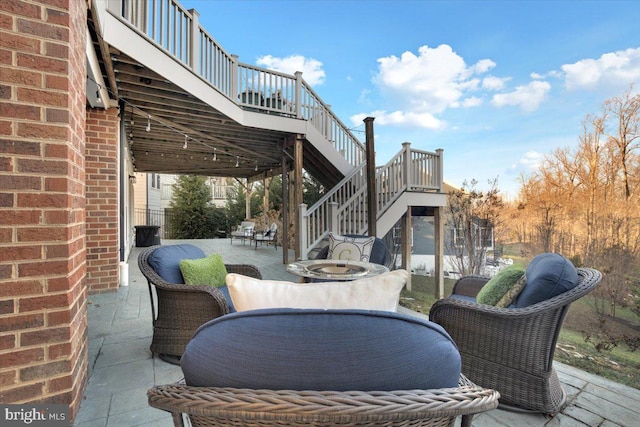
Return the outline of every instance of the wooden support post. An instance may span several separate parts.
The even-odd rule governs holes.
[[[289,189],[288,164],[288,158],[283,148],[281,157],[282,171],[282,229],[280,233],[282,239],[283,261],[284,264],[289,264],[289,256],[288,258],[290,244],[289,241],[289,233],[290,223],[289,208],[288,187]]]
[[[435,207],[434,212],[434,246],[435,244],[434,253],[435,262],[434,275],[434,285],[435,297],[438,299],[444,298],[444,238],[443,211],[443,207]]]
[[[401,267],[406,270],[409,274],[409,278],[406,284],[407,290],[411,291],[411,248],[412,240],[411,238],[412,234],[411,225],[411,206],[408,206],[402,222],[402,263]]]
[[[302,169],[303,161],[303,135],[297,135],[294,144],[294,174],[293,197],[292,204],[295,208],[297,213],[298,206],[303,203]],[[296,236],[295,256],[296,260],[300,259],[301,251],[301,236]]]
[[[365,125],[366,151],[367,203],[367,214],[368,236],[377,236],[377,205],[376,182],[375,150],[374,141],[373,117],[368,117],[364,119]]]

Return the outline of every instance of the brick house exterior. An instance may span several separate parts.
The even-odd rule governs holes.
[[[118,128],[119,124],[118,109],[92,109],[87,104],[86,84],[87,0],[5,0],[0,3],[0,403],[60,403],[69,405],[72,419],[78,410],[87,378],[87,292],[117,289],[118,284]]]

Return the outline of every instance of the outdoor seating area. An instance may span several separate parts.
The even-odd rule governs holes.
[[[348,314],[322,311],[269,309],[257,313],[244,311],[215,318],[200,329],[186,347],[186,357],[182,368],[155,357],[149,348],[157,332],[149,320],[155,310],[149,300],[150,285],[142,269],[155,248],[134,248],[129,261],[129,285],[115,292],[89,295],[89,380],[75,426],[159,426],[182,425],[183,418],[179,413],[192,413],[191,425],[377,425],[452,425],[452,418],[476,426],[548,425],[632,425],[640,416],[640,391],[601,378],[562,364],[554,363],[567,403],[555,415],[527,414],[495,409],[499,392],[466,377],[464,355],[461,349],[462,363],[456,369],[456,352],[452,353],[451,341],[440,326],[426,321],[424,315],[399,308],[397,313],[351,312],[356,322],[341,320]],[[305,377],[299,373],[309,363],[320,363],[332,359],[331,366],[318,367],[317,374],[327,381],[345,378],[345,372],[356,376],[346,382],[360,385],[359,389],[379,388],[365,382],[377,380],[361,374],[367,363],[374,364],[393,390],[383,390],[378,394],[352,392],[336,383],[327,383],[324,391],[287,392],[278,378],[287,383]],[[161,247],[198,248],[202,254],[218,254],[225,266],[247,263],[246,249],[236,245],[230,250],[226,239],[191,241],[166,241]],[[259,273],[251,280],[281,280],[295,282],[300,278],[285,271],[279,248],[275,251],[251,251],[251,264]],[[425,340],[422,357],[419,348],[409,353],[419,358],[433,358],[430,364],[407,361],[398,365],[407,369],[399,373],[391,361],[401,356],[394,352],[403,345],[374,344],[379,340],[404,340]],[[259,359],[251,349],[257,347],[287,353],[289,363],[260,368],[278,358]],[[269,346],[265,344],[273,334],[286,328],[288,323],[302,326],[296,333],[280,335],[291,340]],[[355,365],[346,363],[351,357],[328,358],[324,351],[337,355],[340,350],[359,354]],[[409,375],[419,369],[437,373],[440,378],[428,378],[429,374]],[[221,387],[209,387],[197,381],[220,381]],[[250,376],[243,375],[243,368],[257,363]],[[581,273],[581,282],[593,282],[593,276]],[[416,377],[434,381],[415,385]],[[314,327],[321,317],[327,329]],[[238,343],[246,347],[243,351],[236,352]],[[356,339],[346,341],[341,332]],[[407,393],[403,390],[416,389],[425,391]],[[472,418],[459,416],[480,413]],[[327,347],[316,345],[327,340]],[[265,379],[263,372],[274,374]],[[243,363],[233,363],[239,356]],[[306,389],[302,382],[297,389]]]
[[[476,382],[498,390],[501,394],[501,407],[555,415],[566,403],[567,396],[561,385],[552,363],[556,344],[565,315],[571,303],[592,291],[599,283],[602,277],[599,271],[587,268],[573,268],[569,261],[557,254],[542,254],[532,260],[526,274],[527,283],[514,307],[497,307],[468,300],[476,297],[489,279],[470,276],[460,279],[455,285],[452,297],[437,301],[430,310],[429,318],[444,327],[451,335],[457,344],[463,359],[463,372]],[[535,295],[524,291],[537,283],[552,284],[557,288],[556,284],[562,280],[578,282],[574,287],[554,295]],[[570,270],[576,277],[569,278],[559,276]],[[542,274],[546,275],[542,281],[536,281]],[[557,275],[552,274],[554,269],[558,271]]]

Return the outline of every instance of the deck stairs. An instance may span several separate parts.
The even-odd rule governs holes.
[[[103,38],[105,42],[150,68],[244,126],[260,129],[289,132],[293,135],[303,135],[303,168],[331,190],[313,206],[300,206],[298,215],[300,258],[307,259],[312,252],[327,236],[329,232],[362,234],[367,232],[367,190],[365,146],[333,112],[302,77],[302,72],[290,75],[239,62],[237,56],[227,53],[198,22],[198,13],[194,10],[185,10],[176,0],[105,0],[98,3]],[[380,237],[386,235],[406,212],[408,206],[444,206],[447,200],[443,190],[443,162],[442,149],[431,152],[412,149],[409,143],[403,143],[400,151],[385,164],[376,168],[377,233]],[[150,53],[149,45],[156,50]]]

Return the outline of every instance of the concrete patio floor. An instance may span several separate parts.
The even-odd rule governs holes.
[[[180,367],[152,357],[149,348],[152,332],[150,305],[146,280],[138,269],[137,258],[142,248],[133,248],[129,258],[129,286],[122,287],[116,292],[88,295],[89,379],[82,403],[74,427],[129,427],[146,426],[169,427],[173,425],[170,414],[148,406],[146,392],[152,385],[172,383],[182,378]],[[640,391],[556,362],[555,366],[568,397],[568,404],[562,412],[553,417],[536,414],[525,414],[495,410],[474,416],[473,426],[600,426],[604,427],[619,426],[631,427],[640,425]],[[232,245],[229,239],[183,241],[162,241],[166,244],[189,242],[201,247],[207,253],[220,253],[226,263],[244,263],[257,265],[265,279],[290,280],[298,281],[297,277],[286,272],[282,260],[282,249],[263,246],[255,250],[253,246],[234,241]]]

